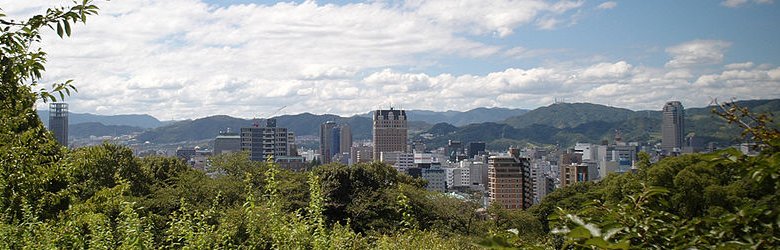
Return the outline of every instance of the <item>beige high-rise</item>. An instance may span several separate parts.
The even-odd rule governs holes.
[[[529,159],[520,157],[518,148],[509,148],[509,155],[501,156],[490,156],[488,163],[488,174],[489,184],[488,188],[490,197],[490,204],[497,203],[508,209],[525,209],[531,206],[533,202],[533,198],[532,185],[530,173],[530,163]]]
[[[389,110],[375,110],[373,114],[373,140],[374,146],[373,155],[373,159],[378,160],[382,152],[405,152],[407,148],[407,118],[404,110],[396,110],[392,108]]]

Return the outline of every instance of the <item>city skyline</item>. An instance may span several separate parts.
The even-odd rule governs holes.
[[[163,120],[195,118],[218,114],[244,117],[261,116],[286,105],[279,115],[307,112],[350,115],[393,105],[403,109],[448,110],[467,110],[479,107],[531,108],[548,105],[558,98],[571,102],[588,102],[636,109],[656,110],[659,103],[678,99],[690,107],[704,106],[712,99],[767,99],[780,97],[780,51],[777,47],[780,20],[777,2],[763,0],[751,1],[525,1],[461,2],[460,6],[450,1],[334,1],[275,3],[268,1],[204,1],[194,0],[100,2],[101,15],[92,17],[89,24],[72,27],[80,36],[64,40],[44,33],[43,49],[50,52],[44,82],[73,79],[80,92],[66,99],[75,111],[102,114],[149,113]],[[39,13],[51,1],[2,1],[10,17],[24,18]],[[398,93],[391,99],[381,98],[388,92]]]

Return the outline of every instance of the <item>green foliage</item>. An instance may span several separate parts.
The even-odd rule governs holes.
[[[22,204],[27,204],[34,215],[51,218],[64,208],[67,202],[60,193],[65,187],[62,166],[57,163],[63,156],[62,150],[42,125],[38,119],[34,106],[37,99],[56,101],[55,92],[61,99],[75,89],[69,81],[53,84],[51,91],[43,87],[34,92],[33,88],[37,88],[43,72],[47,54],[40,49],[41,35],[41,28],[48,27],[52,28],[57,27],[59,36],[70,35],[70,24],[80,21],[85,21],[87,16],[96,13],[97,8],[88,1],[84,1],[69,8],[64,7],[48,9],[45,14],[35,16],[25,21],[17,22],[7,20],[0,9],[0,88],[0,153],[0,210],[3,216],[2,221],[9,223],[22,220]]]
[[[109,188],[118,184],[120,180],[128,181],[130,185],[130,191],[135,195],[142,195],[148,193],[149,176],[144,172],[130,149],[125,147],[111,144],[103,144],[98,146],[80,148],[71,152],[65,160],[65,164],[67,168],[69,187],[69,192],[79,199],[84,200],[94,195],[94,193],[104,188]]]
[[[58,145],[43,127],[33,109],[36,99],[56,100],[46,89],[35,90],[44,68],[45,52],[29,50],[31,45],[40,42],[40,27],[51,27],[62,37],[71,35],[71,23],[84,20],[98,9],[87,0],[68,8],[55,8],[21,23],[6,21],[0,12],[2,79],[0,86],[0,210],[0,249],[98,248],[103,249],[202,249],[206,248],[293,249],[470,249],[480,246],[491,248],[602,248],[606,249],[685,248],[773,248],[780,244],[780,210],[778,203],[780,190],[780,134],[768,116],[752,114],[738,106],[723,105],[723,118],[744,128],[751,140],[761,143],[763,150],[758,156],[746,156],[735,150],[670,158],[651,165],[646,155],[641,155],[637,174],[611,175],[599,183],[583,183],[557,190],[528,211],[507,210],[494,206],[482,212],[475,199],[462,199],[422,190],[424,181],[400,174],[387,164],[375,163],[347,166],[335,164],[320,166],[307,174],[285,171],[272,162],[260,163],[250,161],[245,153],[222,155],[213,158],[209,174],[193,170],[177,159],[161,157],[136,158],[129,148],[108,144],[69,151]],[[52,91],[63,96],[73,89],[69,81],[53,87]],[[490,131],[505,139],[506,126],[496,125],[501,130]]]
[[[328,224],[345,224],[349,221],[353,229],[358,232],[378,231],[385,232],[392,231],[401,219],[397,206],[398,188],[401,183],[416,183],[410,177],[400,174],[390,166],[376,162],[367,164],[356,164],[352,166],[348,166],[337,164],[330,164],[321,166],[313,171],[321,180],[323,194],[326,198],[325,213]]]
[[[772,122],[767,116],[753,114],[734,104],[720,106],[725,107],[720,115],[731,122],[739,124],[754,141],[763,142],[764,150],[757,156],[746,156],[734,149],[708,154],[687,155],[665,159],[651,166],[641,162],[638,176],[610,176],[590,192],[600,195],[586,206],[573,210],[560,209],[550,217],[555,225],[553,232],[565,238],[563,247],[582,248],[646,249],[693,248],[725,248],[732,249],[751,248],[758,249],[771,248],[780,244],[780,210],[777,205],[780,182],[779,166],[780,152],[777,147],[780,135],[777,129],[766,127]],[[640,183],[644,186],[639,190],[630,183]],[[616,199],[621,195],[628,199]],[[624,180],[636,179],[628,183]]]

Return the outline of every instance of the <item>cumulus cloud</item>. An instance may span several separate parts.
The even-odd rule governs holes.
[[[581,73],[584,78],[591,78],[595,79],[602,78],[619,78],[625,76],[631,69],[633,66],[624,61],[622,61],[615,63],[601,63],[591,66],[587,68]]]
[[[666,66],[672,68],[680,68],[703,65],[717,64],[723,62],[725,50],[730,47],[731,43],[729,42],[717,40],[694,40],[670,47],[665,50],[672,56],[672,59],[666,63]]]
[[[772,0],[752,0],[754,1],[746,0],[725,0],[721,2],[721,5],[732,8],[740,7],[750,3],[761,4],[771,4],[775,2]]]
[[[607,9],[612,9],[616,7],[617,7],[617,3],[613,1],[606,1],[608,2],[604,2],[598,5],[597,8],[600,9],[606,10]]]
[[[553,28],[556,23],[556,17],[565,18],[565,14],[570,11],[582,7],[583,1],[575,1],[563,0],[552,3],[540,0],[523,0],[519,1],[505,0],[486,1],[476,0],[457,1],[445,0],[409,0],[404,2],[404,7],[418,15],[430,19],[435,23],[445,25],[457,30],[474,34],[494,33],[500,37],[511,35],[516,27],[531,23],[543,16],[546,16],[537,23],[540,28],[547,29]]]
[[[220,7],[197,0],[129,0],[111,2],[101,6],[101,15],[90,18],[88,24],[73,27],[74,38],[60,39],[51,31],[45,34],[44,49],[49,52],[45,81],[75,80],[80,92],[68,99],[74,112],[123,113],[149,113],[161,119],[184,119],[219,114],[250,117],[287,106],[283,113],[334,113],[344,115],[360,113],[391,103],[413,109],[464,110],[485,106],[532,108],[550,104],[555,98],[602,103],[641,109],[657,109],[659,100],[682,99],[701,105],[707,104],[709,96],[737,95],[742,98],[776,98],[780,93],[765,90],[780,89],[780,68],[771,65],[731,64],[704,74],[687,68],[721,61],[730,43],[716,40],[695,40],[666,49],[672,59],[662,68],[643,67],[641,62],[600,58],[586,62],[548,63],[544,66],[503,68],[480,74],[448,73],[426,74],[425,67],[454,58],[479,59],[490,56],[528,58],[564,52],[560,49],[527,49],[520,45],[504,48],[484,41],[484,37],[512,35],[519,27],[552,28],[571,21],[571,13],[582,8],[582,1],[408,1],[395,5],[380,1],[338,5],[312,2],[265,5],[249,4]],[[3,6],[11,15],[24,16],[40,12],[50,0],[4,1]],[[723,86],[738,88],[733,92]]]

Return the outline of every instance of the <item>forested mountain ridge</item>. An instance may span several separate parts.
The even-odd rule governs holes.
[[[510,118],[503,122],[474,123],[458,127],[444,123],[433,125],[425,122],[409,121],[411,137],[427,133],[435,136],[427,142],[434,147],[441,146],[449,140],[472,141],[486,141],[491,148],[500,149],[512,144],[519,145],[527,143],[535,144],[572,145],[576,142],[588,142],[599,143],[603,140],[613,140],[616,131],[620,131],[625,141],[645,141],[660,138],[661,111],[637,111],[587,103],[563,103],[539,108],[518,116]],[[213,116],[192,120],[180,121],[146,131],[139,136],[138,140],[162,143],[213,139],[219,132],[229,129],[237,132],[242,127],[252,126],[253,120],[225,116]],[[371,139],[371,118],[361,116],[343,117],[335,115],[320,115],[304,113],[295,115],[285,115],[276,117],[278,126],[287,128],[299,136],[319,136],[320,124],[326,121],[350,124],[354,140]],[[702,146],[709,142],[713,142],[725,145],[737,142],[740,137],[739,130],[726,125],[725,121],[713,115],[710,107],[686,109],[686,132],[694,136],[696,146]],[[766,112],[780,113],[780,99],[741,101],[737,103]]]
[[[448,140],[459,140],[465,143],[473,141],[486,141],[490,149],[499,150],[510,145],[540,144],[566,146],[571,146],[577,142],[600,143],[605,140],[612,141],[619,130],[624,141],[632,141],[643,142],[660,140],[662,117],[662,111],[637,111],[587,103],[561,103],[535,109],[525,114],[507,119],[502,123],[482,123],[447,129],[446,135],[434,129],[425,132],[434,136],[427,141],[430,147],[444,146]],[[733,126],[729,126],[725,120],[711,112],[713,107],[685,108],[685,126],[686,136],[693,136],[694,147],[702,147],[711,142],[726,146],[742,141],[741,129]],[[769,114],[780,114],[780,98],[770,100],[749,100],[736,102],[737,104]],[[774,126],[779,126],[780,122],[776,118]]]
[[[74,113],[72,112],[68,114],[69,124],[74,124],[94,122],[100,123],[104,125],[110,125],[127,126],[138,127],[146,129],[159,127],[165,125],[167,122],[163,122],[152,116],[144,114],[111,115],[100,115],[85,113]],[[49,111],[47,110],[37,110],[38,116],[45,126],[48,127]]]

